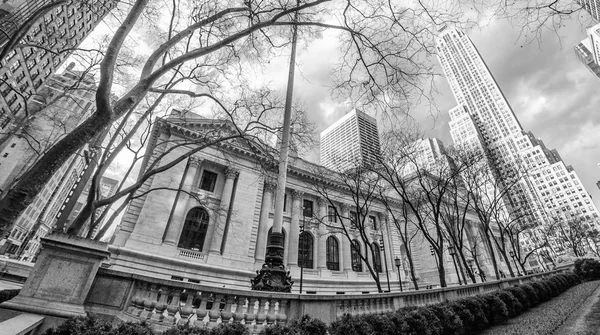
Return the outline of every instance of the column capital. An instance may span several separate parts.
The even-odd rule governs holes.
[[[203,160],[203,159],[198,157],[192,156],[190,156],[189,159],[189,165],[197,168],[198,167],[199,167]]]
[[[380,222],[380,224],[386,224],[389,218],[389,214],[385,213],[377,213],[377,216]]]
[[[325,198],[320,196],[316,198],[318,205],[321,206],[325,205],[327,202]]]
[[[291,190],[292,198],[293,199],[301,199],[303,197],[304,193],[303,191],[293,189]]]
[[[227,168],[225,171],[226,179],[232,179],[236,178],[239,174],[239,170],[234,168]]]
[[[277,183],[273,181],[269,180],[266,180],[264,183],[264,190],[269,192],[274,193],[277,187]]]

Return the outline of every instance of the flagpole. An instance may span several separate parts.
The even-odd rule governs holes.
[[[284,248],[282,231],[283,213],[289,153],[289,147],[291,127],[291,118],[293,94],[297,37],[297,26],[292,24],[292,39],[286,96],[284,112],[283,124],[280,147],[277,184],[275,202],[275,209],[273,225],[271,234],[267,243],[267,253],[265,257],[265,263],[260,271],[252,281],[252,290],[290,292],[293,283],[283,263]],[[294,22],[297,22],[299,12],[295,12],[294,17]]]

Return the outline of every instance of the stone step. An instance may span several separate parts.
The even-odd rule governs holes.
[[[24,313],[2,322],[0,324],[1,333],[7,335],[34,335],[38,327],[42,324],[44,320],[44,316],[33,314]]]

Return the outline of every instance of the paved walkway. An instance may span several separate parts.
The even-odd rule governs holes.
[[[600,302],[600,285],[579,307],[576,311],[574,311],[568,319],[564,322],[562,326],[555,331],[554,334],[559,335],[565,334],[574,335],[585,335],[600,334],[600,329],[591,332],[586,330],[585,321],[586,316],[588,315],[594,305]]]

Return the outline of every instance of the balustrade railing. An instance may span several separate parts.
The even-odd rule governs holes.
[[[548,276],[553,273],[533,275],[475,284],[425,290],[376,294],[350,295],[306,295],[238,290],[206,286],[198,284],[129,274],[107,269],[100,269],[95,282],[102,282],[102,290],[106,289],[107,283],[129,281],[127,296],[119,306],[121,319],[138,320],[146,320],[161,331],[179,324],[188,324],[201,327],[213,327],[221,323],[238,323],[246,325],[252,333],[256,333],[266,326],[274,324],[284,325],[290,320],[306,314],[319,318],[329,324],[345,314],[359,315],[392,311],[405,306],[422,306],[494,291],[502,288]],[[86,306],[92,308],[98,303],[88,299]]]

